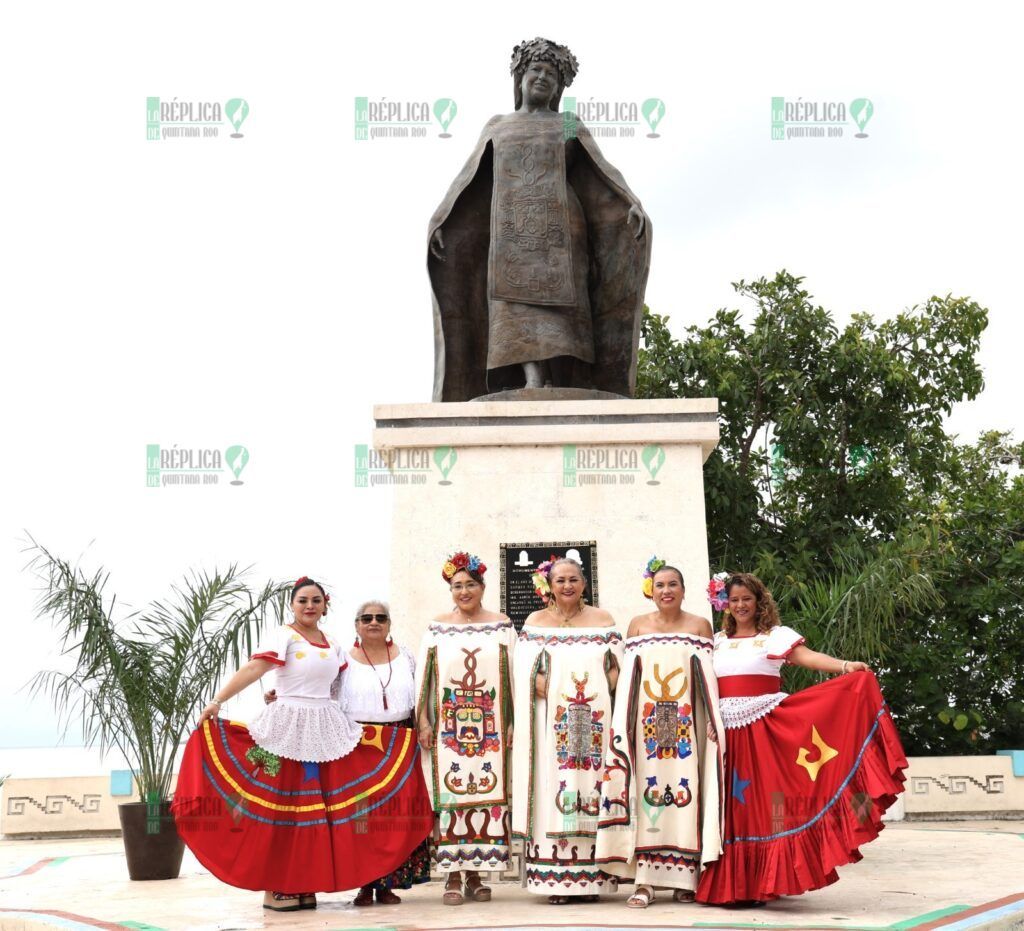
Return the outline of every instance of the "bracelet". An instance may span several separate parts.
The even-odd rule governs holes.
[[[215,704],[219,707],[223,707],[222,706],[223,703],[215,698],[211,698],[209,702],[209,704]]]
[[[848,660],[842,660],[841,674],[846,674],[847,672]]]

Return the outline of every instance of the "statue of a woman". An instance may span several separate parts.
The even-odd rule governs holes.
[[[651,225],[639,202],[617,170],[607,162],[587,128],[571,113],[558,113],[561,95],[577,74],[577,61],[568,48],[539,38],[515,47],[511,62],[516,111],[493,117],[485,126],[477,146],[430,221],[428,266],[434,301],[435,339],[434,401],[465,401],[508,388],[570,387],[600,390],[627,397],[633,395],[640,322],[651,247]]]

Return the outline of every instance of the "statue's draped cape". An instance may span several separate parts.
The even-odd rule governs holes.
[[[574,212],[582,211],[585,228],[563,231],[570,241],[571,260],[556,248],[551,251],[550,267],[570,261],[562,281],[551,283],[551,295],[575,293],[573,306],[564,308],[569,325],[572,313],[587,313],[584,351],[564,353],[591,364],[577,368],[581,381],[573,386],[594,388],[626,396],[633,396],[644,291],[650,263],[651,233],[649,220],[640,239],[635,237],[636,223],[626,223],[631,204],[639,203],[619,171],[607,162],[587,128],[570,113],[540,123],[514,116],[495,116],[487,123],[474,150],[431,219],[428,232],[428,263],[433,299],[435,346],[434,401],[466,401],[505,386],[496,378],[495,351],[491,346],[492,376],[488,382],[488,336],[494,327],[495,299],[516,300],[495,284],[500,256],[495,254],[493,233],[501,222],[512,225],[511,210],[504,216],[491,216],[496,204],[499,211],[510,182],[504,150],[512,133],[518,138],[535,126],[539,143],[552,129],[579,142],[568,166],[562,152],[546,169],[547,198],[536,198],[516,215],[518,240],[539,224],[555,231],[560,217],[567,217],[571,228]],[[528,329],[530,312],[551,318],[562,298],[542,296],[538,301],[502,304],[511,320]],[[444,262],[429,254],[429,240],[437,229],[442,229]],[[503,170],[496,189],[494,175],[496,148]],[[522,249],[512,260],[529,257]]]

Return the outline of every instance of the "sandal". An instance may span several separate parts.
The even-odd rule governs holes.
[[[313,893],[299,893],[300,905],[300,909],[317,909],[317,904],[316,895]]]
[[[491,901],[492,895],[492,891],[489,887],[483,886],[479,876],[475,875],[465,881],[465,891],[470,900],[477,902],[487,902]]]
[[[263,907],[265,909],[280,912],[287,912],[298,911],[301,907],[299,895],[265,891]]]
[[[548,904],[555,905],[564,905],[569,904],[571,896],[553,894],[548,896]]]
[[[396,905],[401,903],[401,898],[390,889],[377,889],[376,896],[378,904],[389,905]]]
[[[626,905],[631,908],[646,908],[655,900],[655,894],[652,887],[645,885],[640,885],[627,900]]]
[[[673,900],[678,903],[691,903],[695,901],[695,891],[676,888],[673,893]]]
[[[461,888],[461,881],[457,881],[455,885],[451,885],[451,880],[447,881],[442,898],[444,905],[455,906],[463,904],[465,900]]]

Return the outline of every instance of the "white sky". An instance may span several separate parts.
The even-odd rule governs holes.
[[[558,3],[536,11],[465,3],[361,5],[244,3],[94,4],[6,4],[0,14],[0,152],[0,305],[4,312],[0,370],[5,448],[0,486],[0,582],[6,595],[0,655],[0,746],[50,746],[57,735],[50,707],[17,691],[34,671],[51,664],[49,627],[32,616],[33,594],[20,549],[25,529],[58,553],[108,567],[121,600],[141,607],[193,566],[255,563],[254,580],[310,574],[329,580],[342,607],[387,590],[390,500],[387,489],[353,487],[353,444],[370,440],[373,403],[429,400],[433,368],[430,302],[425,267],[425,227],[489,116],[513,108],[507,64],[514,43],[540,34],[570,45],[582,66],[571,92],[580,100],[664,100],[661,138],[601,139],[601,147],[640,197],[655,226],[648,303],[680,329],[734,303],[729,282],[790,270],[841,320],[862,309],[884,317],[936,294],[970,295],[992,312],[982,352],[988,386],[980,400],[955,411],[950,427],[968,437],[985,428],[1019,429],[1019,267],[1022,213],[1019,25],[1008,4],[893,3]],[[241,488],[145,488],[145,444],[219,448],[242,443],[252,454]],[[145,141],[145,97],[186,100],[246,99],[251,107],[242,139]],[[868,139],[770,140],[770,98],[812,100],[873,100]],[[451,137],[353,141],[355,97],[458,102]]]

